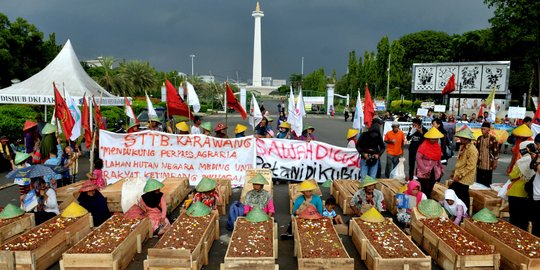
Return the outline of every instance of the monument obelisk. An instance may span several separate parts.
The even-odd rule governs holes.
[[[257,2],[255,11],[252,12],[252,16],[255,18],[254,31],[254,39],[253,62],[253,70],[252,85],[258,87],[262,86],[262,65],[261,32],[261,18],[265,15],[260,9],[259,1]]]

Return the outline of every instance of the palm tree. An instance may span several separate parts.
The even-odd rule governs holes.
[[[137,60],[125,63],[121,63],[119,68],[119,72],[125,81],[129,82],[129,88],[131,93],[139,95],[142,95],[145,91],[154,90],[156,89],[159,83],[156,70],[150,66],[148,62],[142,62]]]
[[[130,95],[131,93],[127,91],[126,82],[118,73],[116,69],[113,69],[113,64],[119,60],[113,57],[108,56],[104,57],[97,58],[102,66],[96,69],[100,69],[100,75],[94,78],[97,82],[109,92],[116,95],[122,95],[126,96],[126,94]]]

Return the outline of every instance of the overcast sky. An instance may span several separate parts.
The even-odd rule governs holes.
[[[24,18],[46,34],[55,32],[58,44],[70,39],[80,60],[93,59],[99,56],[113,56],[120,59],[148,61],[160,71],[176,70],[191,74],[191,54],[195,54],[195,73],[201,75],[212,73],[220,81],[229,76],[235,80],[237,72],[242,82],[252,77],[254,19],[251,14],[256,4],[256,0],[165,0],[159,1],[137,0],[46,0],[2,0],[0,11],[8,16],[11,21],[18,17]],[[259,2],[265,15],[262,19],[262,58],[263,76],[287,79],[291,73],[301,73],[301,57],[305,57],[304,74],[323,67],[328,75],[335,69],[340,76],[346,72],[348,51],[355,50],[362,55],[365,50],[375,50],[377,42],[386,34],[392,41],[406,34],[427,29],[443,31],[453,34],[489,27],[488,19],[494,14],[481,0],[311,0],[263,0]]]

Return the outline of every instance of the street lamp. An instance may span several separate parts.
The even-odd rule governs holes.
[[[189,55],[191,59],[191,74],[193,78],[194,75],[194,60],[195,56],[196,55],[192,54],[190,55]]]

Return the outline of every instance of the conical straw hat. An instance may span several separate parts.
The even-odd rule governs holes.
[[[379,213],[375,207],[371,207],[370,209],[363,214],[362,215],[360,218],[362,220],[367,222],[371,222],[375,223],[384,222],[385,220],[383,216]]]
[[[16,152],[15,159],[14,161],[15,165],[16,165],[28,159],[31,155],[27,153],[20,152]]]
[[[256,223],[266,221],[270,219],[270,217],[263,211],[260,209],[261,208],[255,207],[246,215],[246,219],[251,222]]]
[[[422,200],[418,205],[418,209],[420,213],[428,218],[436,218],[441,216],[443,212],[443,209],[441,205],[436,201],[431,199],[426,199],[428,200]]]
[[[264,185],[268,185],[269,183],[264,177],[262,174],[258,173],[250,180],[249,179],[249,183],[256,184]]]
[[[209,122],[205,122],[200,125],[203,129],[204,129],[208,131],[212,131],[212,124]]]
[[[472,217],[473,219],[473,220],[482,222],[487,223],[497,223],[498,221],[498,220],[494,214],[488,209],[486,208],[484,208],[481,210]]]
[[[457,132],[456,131],[455,137],[458,137],[472,140],[476,140],[475,136],[474,136],[473,132],[470,128],[466,127],[467,128],[462,129]]]
[[[424,135],[424,138],[431,139],[439,139],[444,137],[444,136],[437,128],[433,127]]]
[[[187,123],[185,122],[181,122],[177,124],[176,123],[176,128],[181,131],[185,132],[189,132],[189,128],[190,129]]]
[[[57,131],[57,130],[56,126],[53,125],[49,123],[45,124],[45,125],[42,130],[42,134],[44,135],[51,134]]]
[[[143,191],[145,193],[153,191],[160,189],[164,187],[164,184],[155,179],[151,178],[149,178],[146,183],[144,188]]]
[[[285,121],[285,122],[282,123],[278,126],[281,128],[285,128],[289,129],[291,128],[291,124]]]
[[[234,133],[237,134],[243,132],[247,130],[247,126],[241,124],[237,124],[235,128]]]
[[[26,120],[23,127],[23,131],[27,131],[27,130],[32,128],[38,125],[36,124],[38,123],[28,120]]]
[[[98,186],[91,180],[86,180],[83,184],[79,191],[80,192],[85,192],[98,189]]]
[[[298,190],[299,192],[315,190],[317,187],[317,185],[310,181],[306,180],[299,184]]]
[[[347,139],[349,139],[356,136],[359,132],[357,129],[348,129],[347,135]]]
[[[199,201],[196,202],[191,204],[189,208],[186,210],[186,214],[191,217],[198,217],[205,216],[211,213],[211,209],[203,203]]]
[[[83,216],[88,213],[87,209],[86,209],[75,202],[72,202],[61,214],[62,217],[67,218],[75,218]]]
[[[8,219],[17,217],[22,215],[26,212],[20,208],[10,203],[8,203],[5,207],[0,213],[0,219]]]
[[[332,182],[334,182],[330,179],[327,179],[321,186],[325,188],[330,188],[332,186]]]
[[[214,180],[209,178],[203,177],[202,179],[196,187],[196,191],[199,192],[206,192],[215,189],[216,185],[217,187],[217,182]]]
[[[512,133],[515,136],[523,137],[527,138],[532,136],[533,134],[531,130],[526,124],[523,124],[513,130]]]
[[[305,124],[302,131],[309,130],[307,129],[311,129],[315,130],[314,127],[308,124]]]
[[[368,186],[373,185],[378,183],[377,179],[374,178],[368,175],[366,175],[362,181],[361,187],[363,188]]]

